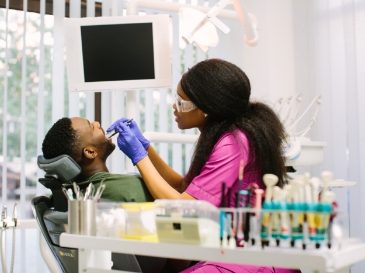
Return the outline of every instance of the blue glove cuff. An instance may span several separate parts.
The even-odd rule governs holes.
[[[142,140],[140,140],[140,141],[142,145],[145,149],[146,151],[147,149],[150,145],[150,141],[146,139]]]
[[[134,157],[130,160],[132,160],[133,166],[134,166],[140,161],[148,155],[147,151],[145,150],[141,151],[143,150],[139,151],[138,152],[135,156],[134,154]]]

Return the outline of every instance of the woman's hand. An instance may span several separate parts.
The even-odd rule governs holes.
[[[141,143],[145,150],[150,146],[150,141],[145,138],[141,132],[137,124],[134,120],[132,120],[129,125],[129,127],[133,133]],[[120,122],[125,123],[130,119],[128,119],[123,117],[117,121],[107,129],[107,133],[108,132],[114,129]]]
[[[135,165],[141,160],[145,157],[146,157],[148,153],[142,145],[138,138],[134,135],[131,129],[124,122],[120,121],[113,129],[117,130],[119,133],[117,140],[117,143],[120,150],[129,157],[132,161],[133,165]]]

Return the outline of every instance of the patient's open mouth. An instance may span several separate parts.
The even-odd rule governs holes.
[[[110,138],[119,132],[115,130],[113,130],[105,134],[106,139],[107,138]]]

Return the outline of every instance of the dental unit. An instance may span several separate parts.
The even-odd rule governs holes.
[[[7,206],[4,205],[2,211],[1,218],[0,237],[1,243],[0,241],[1,247],[1,256],[2,272],[5,273],[9,272],[12,273],[14,269],[15,248],[16,238],[16,228],[18,224],[17,207],[17,203],[14,204],[14,205],[12,217],[10,219],[7,215]],[[8,271],[7,266],[6,255],[6,251],[5,232],[8,228],[12,228],[13,229],[12,250],[11,262],[10,271]]]

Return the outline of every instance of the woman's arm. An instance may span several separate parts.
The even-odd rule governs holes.
[[[156,199],[194,199],[188,193],[182,193],[183,177],[175,172],[161,159],[152,146],[148,143],[147,151],[128,125],[127,125],[122,121],[117,123],[115,128],[119,133],[117,140],[118,148],[131,159],[133,164],[137,166],[142,176],[147,187],[152,195]],[[150,158],[154,161],[154,165]]]
[[[156,199],[178,199],[195,200],[195,198],[185,192],[181,193],[177,190],[164,179],[160,174],[151,161],[149,156],[146,156],[136,164],[137,167],[144,181],[152,196]],[[180,188],[183,180],[181,180],[179,186]],[[152,157],[154,157],[153,152],[152,153]],[[154,150],[153,151],[157,154]],[[171,169],[170,167],[167,168]]]
[[[185,184],[183,176],[182,176],[173,170],[169,165],[165,163],[161,157],[158,154],[152,145],[150,145],[147,149],[149,159],[157,171],[164,180],[169,183],[171,187],[172,187],[181,193],[184,189],[183,185]]]

